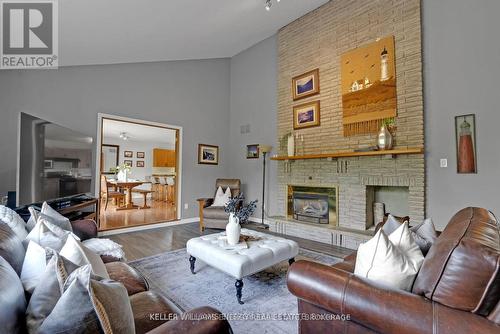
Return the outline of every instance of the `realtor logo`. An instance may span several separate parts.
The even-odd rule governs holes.
[[[58,64],[58,47],[57,0],[41,0],[37,1],[23,0],[0,0],[0,16],[1,20],[0,29],[1,46],[0,55],[0,69],[19,69],[42,68],[57,68]]]

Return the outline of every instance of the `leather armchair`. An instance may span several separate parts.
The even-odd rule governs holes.
[[[241,183],[239,179],[217,179],[216,181],[214,195],[210,198],[198,198],[199,205],[200,232],[204,231],[205,228],[224,229],[228,222],[229,215],[224,211],[224,207],[216,207],[212,206],[216,192],[219,187],[223,187],[222,188],[225,192],[228,186],[231,190],[231,195],[234,197],[240,194]]]
[[[354,275],[356,254],[347,257],[345,261],[331,267],[306,261],[299,261],[293,264],[288,273],[287,282],[290,292],[298,297],[298,311],[304,315],[299,322],[299,333],[443,333],[447,334],[472,333],[500,333],[500,241],[499,226],[496,220],[487,210],[476,208],[465,208],[455,215],[440,236],[427,255],[411,292],[393,289]]]

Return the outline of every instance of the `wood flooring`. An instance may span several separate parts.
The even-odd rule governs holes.
[[[198,223],[189,223],[158,228],[142,231],[125,233],[114,235],[107,237],[122,245],[128,261],[159,254],[161,253],[178,249],[185,248],[188,240],[194,237],[220,232],[222,230],[207,229],[202,233],[200,233]],[[262,230],[258,228],[258,224],[247,224],[244,227],[279,236],[296,241],[299,245],[299,247],[341,258],[345,257],[353,252],[353,250],[309,240],[270,232],[267,230]]]

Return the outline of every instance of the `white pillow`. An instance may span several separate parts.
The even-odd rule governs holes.
[[[93,273],[104,278],[109,278],[106,268],[100,256],[94,253],[86,247],[78,240],[72,235],[68,237],[66,242],[59,254],[75,264],[79,266],[83,266],[89,264],[91,265]]]
[[[430,248],[434,243],[438,236],[433,223],[432,219],[428,218],[421,223],[415,226],[410,228],[410,230],[415,241],[421,250],[424,255],[428,252]]]
[[[73,231],[70,220],[66,217],[62,215],[51,207],[49,206],[47,202],[44,202],[42,206],[41,213],[46,215],[52,218],[52,223],[68,231],[73,232]]]
[[[30,206],[28,209],[30,213],[31,214],[29,219],[26,224],[26,228],[28,232],[31,232],[34,227],[35,226],[38,219],[39,211],[37,211],[34,207]]]
[[[64,245],[68,236],[73,233],[63,229],[52,223],[52,218],[49,217],[39,212],[36,225],[27,236],[25,240],[29,241],[30,240],[35,242],[42,247],[46,248],[50,248],[58,252],[59,252]]]
[[[424,257],[419,247],[413,238],[412,234],[408,226],[408,222],[406,222],[397,229],[389,235],[389,241],[401,251],[407,258],[411,262],[413,266],[418,272],[424,260]]]
[[[231,198],[231,191],[229,187],[228,186],[225,192],[223,192],[222,187],[219,187],[216,193],[216,195],[213,203],[212,206],[217,207],[224,207],[228,202]]]
[[[402,225],[395,217],[390,214],[389,214],[387,219],[383,226],[382,225],[382,230],[387,234],[385,235],[389,235]]]
[[[41,277],[45,271],[47,263],[53,255],[53,251],[48,248],[44,248],[39,245],[36,242],[30,241],[29,242],[24,260],[20,277],[25,291],[32,293],[37,285]]]
[[[415,268],[414,263],[396,246],[392,243],[381,228],[372,239],[360,245],[357,254],[355,269],[354,274],[394,288],[410,291],[419,268]]]
[[[121,245],[109,239],[96,238],[92,238],[87,240],[82,241],[83,245],[98,255],[105,255],[114,257],[118,259],[125,260],[125,255]]]
[[[0,223],[4,223],[8,225],[11,230],[15,233],[20,240],[24,240],[28,234],[26,230],[26,224],[22,218],[13,210],[3,205],[0,205]]]

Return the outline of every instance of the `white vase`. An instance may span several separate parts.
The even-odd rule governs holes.
[[[237,217],[232,213],[230,213],[228,225],[227,223],[226,228],[226,233],[227,241],[229,245],[237,245],[239,242],[240,235],[241,231],[241,227],[239,223],[239,218]]]
[[[287,146],[287,150],[288,156],[294,156],[295,154],[295,138],[292,134],[288,136]]]
[[[129,181],[128,180],[128,175],[127,171],[123,170],[118,172],[117,177],[118,181],[125,182]]]

